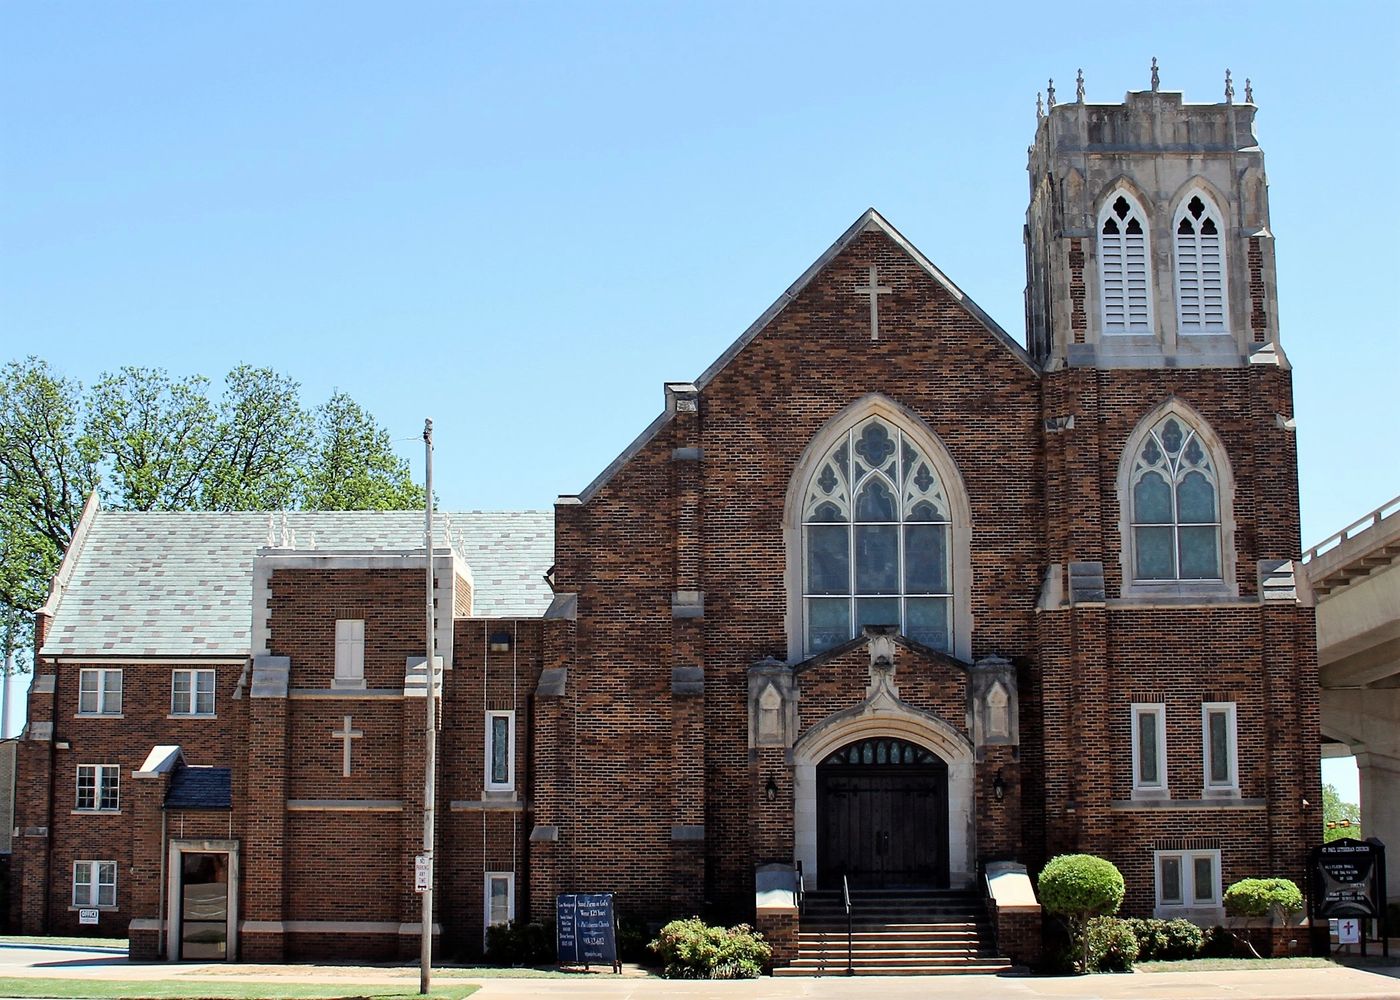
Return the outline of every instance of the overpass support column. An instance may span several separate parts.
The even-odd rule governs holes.
[[[1400,903],[1400,758],[1372,752],[1360,752],[1355,755],[1360,777],[1361,817],[1362,831],[1366,837],[1376,837],[1387,846],[1387,901]]]

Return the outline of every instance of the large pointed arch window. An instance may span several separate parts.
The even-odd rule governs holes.
[[[1146,215],[1126,193],[1118,193],[1109,199],[1102,210],[1099,221],[1099,270],[1103,325],[1105,334],[1148,335],[1152,334],[1149,266]]]
[[[803,500],[803,605],[807,654],[814,654],[852,638],[866,625],[893,625],[910,638],[941,651],[951,649],[952,601],[950,558],[950,507],[944,486],[930,457],[894,424],[872,416],[854,425],[836,440],[816,464]]]
[[[1175,267],[1179,332],[1184,335],[1227,332],[1224,257],[1219,210],[1209,198],[1198,192],[1184,199],[1175,216]]]
[[[1216,464],[1197,432],[1178,415],[1169,413],[1152,426],[1137,448],[1129,478],[1134,577],[1139,582],[1190,580],[1213,581],[1222,580],[1220,480]]]

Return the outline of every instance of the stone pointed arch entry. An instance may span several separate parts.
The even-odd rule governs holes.
[[[909,740],[887,737],[868,737],[841,748],[817,765],[818,861],[822,888],[833,887],[838,877],[848,875],[852,886],[863,888],[948,887],[948,768],[946,762],[929,750]]]
[[[870,738],[899,739],[927,749],[946,766],[947,811],[946,850],[948,885],[957,889],[973,885],[975,871],[973,848],[973,792],[974,756],[971,744],[942,719],[901,705],[901,710],[884,709],[851,715],[839,714],[812,728],[793,746],[794,780],[794,844],[796,859],[801,863],[809,885],[822,885],[819,850],[822,833],[820,765],[838,750]]]

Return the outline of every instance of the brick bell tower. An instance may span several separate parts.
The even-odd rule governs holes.
[[[1263,155],[1253,134],[1256,108],[1249,80],[1239,102],[1228,70],[1220,103],[1187,104],[1180,92],[1162,91],[1154,58],[1149,89],[1127,93],[1122,103],[1090,103],[1081,72],[1072,102],[1057,103],[1052,80],[1029,153],[1030,197],[1026,220],[1028,350],[1042,368],[1046,570],[1039,602],[1037,667],[1043,726],[1043,799],[1027,788],[1026,842],[1044,842],[1046,857],[1073,849],[1105,855],[1119,865],[1129,885],[1126,913],[1188,916],[1189,903],[1218,907],[1223,885],[1265,871],[1301,878],[1300,859],[1318,820],[1318,702],[1312,609],[1293,582],[1300,551],[1291,374],[1279,340],[1274,256]],[[1209,835],[1184,839],[1187,828]]]

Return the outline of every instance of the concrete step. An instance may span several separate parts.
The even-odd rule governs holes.
[[[991,975],[1010,971],[1013,967],[1011,963],[1003,959],[964,962],[948,965],[927,965],[919,968],[885,965],[855,965],[855,976],[961,975],[978,974]],[[823,967],[793,965],[774,969],[774,977],[796,977],[843,976],[847,973],[844,961],[840,964],[830,963]]]

